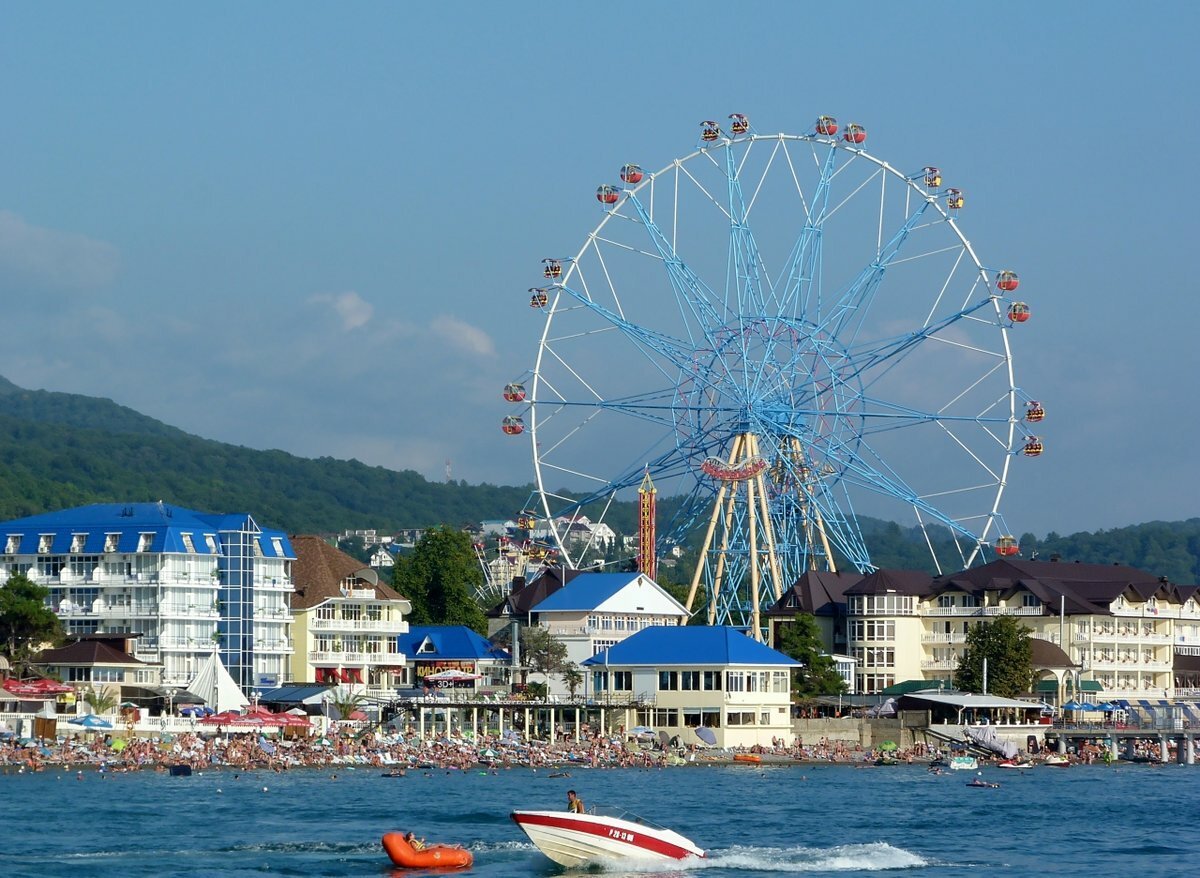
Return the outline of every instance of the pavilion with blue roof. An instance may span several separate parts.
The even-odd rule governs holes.
[[[776,738],[791,739],[791,672],[802,665],[792,658],[757,641],[740,630],[726,626],[657,626],[643,629],[582,663],[592,674],[592,691],[598,700],[625,705],[626,727],[643,726],[680,739],[681,743],[727,747],[771,746]]]

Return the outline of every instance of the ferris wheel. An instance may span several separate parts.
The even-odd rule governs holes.
[[[957,222],[967,202],[963,189],[945,186],[938,167],[899,169],[865,151],[866,129],[822,115],[808,134],[758,134],[742,114],[703,123],[694,150],[653,173],[629,163],[595,192],[604,214],[574,255],[543,259],[540,284],[530,289],[530,307],[545,319],[530,375],[504,388],[513,409],[501,429],[531,438],[536,486],[533,515],[568,565],[577,565],[590,549],[589,537],[652,476],[664,517],[659,542],[698,547],[687,604],[705,607],[710,622],[760,629],[760,613],[806,570],[871,569],[870,534],[884,522],[897,522],[929,552],[935,569],[969,567],[990,552],[1013,555],[1019,548],[1004,526],[999,507],[1014,459],[1042,454],[1042,440],[1027,434],[1046,412],[1015,385],[1009,331],[1030,319],[1029,305],[1012,298],[1020,280],[1013,270],[983,264]]]

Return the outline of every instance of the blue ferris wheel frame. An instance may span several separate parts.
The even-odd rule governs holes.
[[[1004,302],[938,192],[923,190],[920,175],[907,176],[857,147],[825,136],[748,133],[711,142],[633,185],[612,187],[620,195],[561,277],[549,287],[529,410],[539,502],[566,564],[579,562],[585,553],[567,537],[570,523],[582,509],[606,506],[640,484],[644,475],[692,483],[659,541],[677,545],[701,525],[719,489],[696,475],[706,459],[723,457],[734,434],[762,436],[770,477],[765,501],[785,588],[806,570],[831,568],[835,551],[860,573],[875,569],[858,519],[856,490],[886,496],[910,508],[932,552],[931,526],[940,526],[952,535],[964,568],[981,559],[989,537],[1004,531],[999,511],[1019,422]],[[966,412],[919,406],[875,394],[876,384],[930,340],[953,340],[952,328],[966,321],[995,333],[995,342],[974,351],[995,361],[975,383],[999,380],[999,391],[982,408]],[[971,295],[952,308],[932,309],[911,329],[882,337],[862,330],[890,267],[915,258],[904,249],[916,233],[936,225],[946,227],[958,243],[953,272],[965,262]],[[770,276],[754,233],[743,176],[750,148],[795,144],[811,148],[819,172],[814,188],[804,196],[804,220],[782,268]],[[822,282],[826,221],[846,203],[834,201],[834,183],[850,161],[871,163],[882,181],[907,187],[903,220],[880,231],[871,258],[850,281],[830,290]],[[708,170],[722,169],[726,184],[723,203],[704,190],[728,220],[726,283],[714,290],[676,248],[677,234],[656,223],[653,204],[656,181],[683,172],[696,159]],[[971,519],[946,513],[874,450],[874,438],[917,425],[931,425],[950,435],[980,465],[987,504]],[[552,325],[572,312],[586,314],[655,364],[664,386],[617,395],[599,393],[580,378],[581,393],[568,393],[550,372],[572,376],[559,347],[570,334],[553,335]],[[580,426],[599,411],[657,425],[673,442],[657,442],[619,471],[571,494],[550,488],[549,477],[582,473],[555,462],[553,456],[581,427],[553,432],[547,426],[573,410]],[[661,264],[680,314],[683,331],[669,332],[638,323],[615,295],[608,301],[581,274],[585,254],[611,246],[614,252],[631,251]],[[704,577],[711,620],[745,627],[778,597],[778,586],[761,594],[756,607],[743,588],[720,590],[708,571]],[[729,580],[745,580],[760,554],[744,537],[755,508],[745,502],[729,505],[722,564]],[[638,227],[640,246],[605,237],[605,225],[619,219]],[[997,462],[991,463],[956,432],[966,427],[981,435]]]

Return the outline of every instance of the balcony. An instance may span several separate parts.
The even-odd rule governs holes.
[[[988,606],[982,608],[982,614],[988,616],[999,616],[1003,615],[1022,616],[1040,616],[1044,614],[1044,607],[1040,606],[1022,606],[1018,607],[996,606]]]
[[[954,659],[944,659],[922,660],[920,666],[922,670],[957,670],[959,663],[958,658]]]
[[[983,614],[983,607],[955,607],[932,607],[924,611],[923,615],[929,617],[943,617],[947,616],[956,617],[975,617]]]
[[[313,650],[308,653],[308,659],[309,664],[328,663],[351,664],[387,664],[387,654],[379,653],[333,651],[326,650],[322,651]]]
[[[374,632],[382,632],[394,634],[408,633],[408,622],[393,620],[368,620],[328,619],[316,618],[309,621],[310,630],[317,631]]]
[[[942,644],[965,644],[966,640],[966,635],[962,633],[925,633],[921,635],[921,643]]]
[[[289,653],[293,651],[293,642],[287,639],[272,640],[256,641],[254,647],[255,653]]]

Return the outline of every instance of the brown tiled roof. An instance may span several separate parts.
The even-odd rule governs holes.
[[[145,663],[126,653],[101,642],[93,640],[80,640],[63,647],[45,650],[36,655],[32,660],[34,664],[69,664],[73,665],[108,664],[143,665]]]
[[[288,537],[297,557],[292,569],[295,589],[291,604],[294,609],[309,609],[329,599],[342,596],[342,586],[349,580],[355,589],[373,589],[378,599],[407,600],[390,586],[379,581],[378,573],[374,569],[331,545],[319,536],[293,535]]]
[[[805,571],[796,582],[767,612],[772,616],[793,616],[799,613],[827,616],[845,615],[845,590],[863,580],[862,574],[855,572],[845,572]]]
[[[1040,638],[1033,637],[1029,639],[1031,646],[1031,665],[1035,670],[1052,669],[1066,669],[1080,667],[1077,663],[1073,662],[1061,647],[1054,643]]]
[[[532,580],[515,589],[502,601],[485,614],[489,618],[522,617],[528,615],[531,609],[547,597],[557,591],[583,571],[552,566],[546,566]]]

